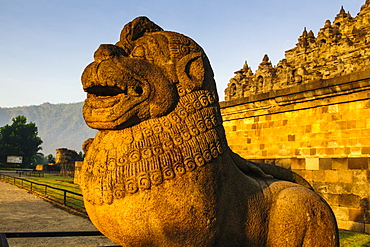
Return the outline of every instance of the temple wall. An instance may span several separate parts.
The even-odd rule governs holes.
[[[370,233],[370,198],[369,182],[370,172],[369,168],[370,146],[370,69],[360,72],[325,80],[321,80],[298,86],[245,97],[220,103],[228,142],[233,151],[248,159],[271,163],[291,169],[301,175],[310,182],[316,191],[327,200],[335,214],[340,228]]]

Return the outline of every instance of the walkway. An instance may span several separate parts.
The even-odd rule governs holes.
[[[58,231],[95,231],[96,229],[89,220],[80,216],[74,215],[56,207],[40,198],[27,192],[27,191],[10,184],[0,181],[0,232],[30,232],[39,231],[43,232]],[[70,246],[79,247],[116,246],[118,245],[103,236],[93,236],[89,237],[70,237],[36,238],[8,238],[9,247],[28,247],[32,246],[43,247],[61,247]]]

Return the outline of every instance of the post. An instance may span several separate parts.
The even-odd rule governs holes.
[[[9,247],[7,240],[6,235],[2,233],[0,233],[0,247]]]
[[[67,196],[66,198],[67,191],[64,190],[64,199],[63,204],[66,205],[66,204]]]

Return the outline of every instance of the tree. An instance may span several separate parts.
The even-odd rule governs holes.
[[[84,160],[85,154],[85,152],[84,154],[81,150],[78,154],[79,158],[81,161]]]
[[[35,159],[38,152],[41,148],[42,141],[40,137],[38,137],[38,129],[35,123],[27,123],[27,120],[25,116],[20,115],[12,119],[13,123],[10,125],[5,125],[4,127],[0,127],[0,155],[3,161],[5,162],[7,155],[16,155],[23,156],[23,166],[29,166]]]
[[[55,163],[55,157],[51,154],[50,154],[46,157],[48,162],[49,163]]]
[[[38,152],[34,157],[33,162],[34,165],[42,164],[43,165],[48,165],[50,163],[55,163],[55,157],[51,154],[50,154],[46,156],[42,153]]]

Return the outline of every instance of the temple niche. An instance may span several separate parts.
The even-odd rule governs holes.
[[[320,29],[316,38],[312,30],[308,32],[305,27],[302,35],[298,38],[298,42],[295,47],[285,52],[285,58],[278,62],[277,66],[273,66],[269,60],[268,55],[264,56],[257,70],[253,73],[246,61],[242,69],[235,72],[235,76],[231,78],[225,91],[225,99],[226,101],[250,96],[275,90],[282,89],[323,79],[327,79],[364,70],[370,66],[370,0],[366,0],[357,16],[353,17],[342,7],[332,23],[329,19],[325,22],[324,27]]]

